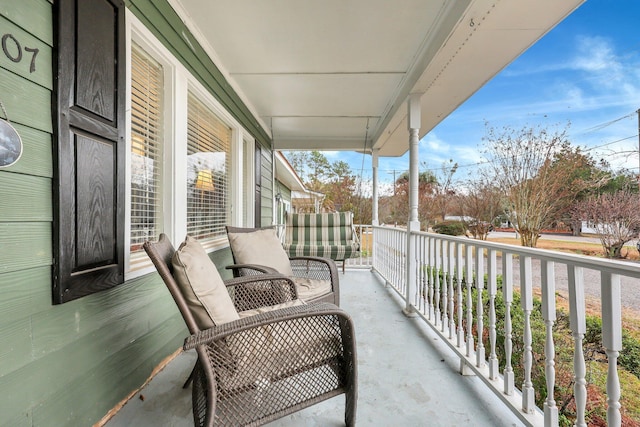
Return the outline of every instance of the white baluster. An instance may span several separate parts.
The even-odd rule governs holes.
[[[472,293],[473,271],[473,246],[467,243],[466,247],[465,270],[465,278],[467,294],[467,313],[466,317],[467,337],[466,356],[470,358],[474,351],[473,322],[473,304]]]
[[[425,270],[426,266],[425,257],[426,252],[424,246],[424,236],[416,236],[417,251],[416,252],[418,261],[416,266],[417,283],[418,290],[416,295],[417,299],[416,307],[420,312],[424,313],[425,309],[426,300],[425,295],[425,289],[426,277]]]
[[[463,314],[463,293],[462,288],[463,266],[463,246],[460,242],[456,246],[456,268],[457,290],[457,300],[458,304],[457,309],[457,347],[462,347],[464,343]]]
[[[504,381],[504,393],[508,395],[512,395],[514,391],[514,373],[512,365],[512,351],[513,347],[512,340],[512,329],[511,308],[513,300],[513,254],[503,252],[502,257],[502,271],[503,279],[502,288],[505,305],[505,363],[505,368],[503,373]]]
[[[587,396],[586,385],[586,366],[583,351],[583,339],[586,332],[586,320],[584,290],[584,286],[583,267],[568,265],[569,294],[570,316],[570,325],[574,341],[574,393],[576,405],[576,420],[574,425],[577,427],[586,427],[585,416],[585,412]]]
[[[434,325],[438,326],[441,318],[440,305],[440,240],[438,239],[435,243],[435,256],[434,273],[435,277],[434,288]]]
[[[455,317],[454,284],[454,275],[458,275],[458,273],[455,269],[455,246],[454,242],[449,242],[449,282],[448,280],[449,288],[449,302],[448,306],[450,315],[449,316],[449,339],[453,339],[456,329]]]
[[[531,257],[520,255],[520,277],[521,303],[524,313],[524,353],[523,357],[524,369],[524,381],[522,387],[522,410],[527,413],[533,413],[535,406],[535,393],[531,377],[531,372],[533,359],[532,348],[531,315],[533,307],[532,276]]]
[[[621,297],[620,276],[605,272],[601,272],[602,315],[602,327],[603,345],[608,358],[607,393],[607,422],[608,426],[621,426],[621,416],[620,411],[621,405],[619,401],[621,395],[619,378],[617,368],[617,359],[622,346],[621,303]]]
[[[483,341],[483,328],[484,330],[483,319],[484,315],[483,310],[484,269],[484,249],[476,246],[476,281],[475,281],[477,293],[476,308],[477,330],[476,364],[476,366],[480,368],[485,366],[486,362],[485,357],[485,349]]]
[[[494,380],[498,378],[499,372],[499,364],[496,352],[496,314],[495,299],[497,291],[497,257],[496,250],[490,249],[488,252],[488,275],[487,288],[489,296],[489,331],[490,353],[488,364],[489,364],[489,379]]]
[[[433,310],[433,261],[434,255],[433,242],[433,238],[429,237],[427,239],[427,244],[429,252],[429,264],[427,268],[427,308],[428,312],[427,317],[429,320],[433,322],[434,313]]]
[[[441,267],[442,275],[442,293],[441,297],[442,301],[442,318],[441,331],[444,333],[449,326],[448,305],[448,262],[447,249],[448,243],[445,239],[441,241],[442,246],[441,250],[442,258],[442,263]]]
[[[558,425],[558,409],[554,398],[555,380],[555,347],[553,337],[553,327],[556,320],[555,281],[554,262],[542,260],[541,265],[541,277],[542,315],[546,326],[545,339],[545,372],[547,391],[547,397],[544,403],[544,423],[545,427],[553,427]]]

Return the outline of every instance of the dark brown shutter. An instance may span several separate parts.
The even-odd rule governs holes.
[[[54,303],[63,303],[119,284],[124,281],[124,241],[125,139],[125,9],[124,2],[119,0],[58,0],[54,3],[56,11],[55,23],[57,48],[55,132],[54,173]]]

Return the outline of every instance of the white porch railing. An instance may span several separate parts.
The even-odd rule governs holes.
[[[407,232],[403,229],[373,226],[374,248],[373,268],[405,299],[407,304],[459,355],[461,374],[475,373],[528,425],[558,426],[558,408],[554,399],[556,380],[556,356],[553,333],[556,320],[556,276],[557,267],[566,268],[570,324],[574,345],[573,368],[576,426],[584,426],[587,397],[586,366],[583,350],[583,342],[586,326],[584,269],[596,270],[600,276],[602,328],[602,344],[605,349],[608,366],[606,383],[607,397],[607,422],[609,426],[621,426],[620,385],[617,366],[618,355],[622,348],[621,303],[621,277],[640,278],[640,267],[629,263],[608,260],[427,233],[411,233],[411,246],[416,267],[407,280]],[[535,392],[532,380],[533,353],[544,354],[545,391],[547,396],[542,409],[535,406]],[[531,319],[534,308],[534,289],[540,289],[542,317],[544,321],[544,349],[533,349]],[[515,342],[520,349],[524,379],[519,391],[515,386],[513,367]],[[513,335],[512,315],[516,309],[522,310],[524,322],[522,337]],[[504,342],[497,342],[497,323],[503,323]],[[516,285],[520,293],[520,308],[512,306]],[[499,373],[498,346],[504,355],[504,369]],[[501,307],[496,307],[498,291],[502,297]],[[498,285],[499,274],[503,277],[501,291]],[[504,313],[504,319],[497,319],[497,312]],[[487,319],[483,313],[488,311]]]
[[[350,258],[346,260],[346,266],[353,268],[371,268],[373,261],[373,228],[371,225],[355,224],[354,227],[360,243],[360,256],[358,257]]]

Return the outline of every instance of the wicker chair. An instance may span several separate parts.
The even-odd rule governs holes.
[[[347,426],[355,425],[357,393],[357,361],[353,324],[349,315],[334,305],[327,303],[308,305],[290,305],[297,297],[293,281],[281,275],[266,274],[230,279],[224,283],[238,311],[254,310],[257,314],[201,330],[175,278],[171,260],[175,251],[167,236],[162,234],[157,242],[146,242],[144,247],[174,299],[192,335],[185,340],[184,350],[195,349],[198,357],[193,373],[192,401],[195,426],[230,425],[261,425],[343,393],[346,395],[345,420]],[[258,289],[260,298],[245,298],[243,294],[251,293],[254,287]],[[290,306],[286,308],[272,309],[268,307],[278,303]]]
[[[275,244],[278,248],[273,247],[271,251],[257,251],[256,257],[240,257],[249,259],[239,259],[238,250],[234,244],[233,235],[239,235],[265,231],[276,233],[274,227],[254,228],[244,228],[227,226],[226,228],[234,263],[226,268],[232,269],[235,278],[258,273],[280,273],[288,275],[292,272],[291,277],[296,284],[301,299],[308,303],[323,302],[329,302],[339,306],[340,299],[338,270],[334,261],[328,258],[315,256],[289,256],[284,249],[279,241]],[[261,256],[273,251],[282,253],[281,257],[288,259],[286,269],[291,270],[288,274],[282,269],[275,269],[270,266],[265,266]],[[315,285],[319,285],[324,289],[320,292],[315,291],[320,287]]]

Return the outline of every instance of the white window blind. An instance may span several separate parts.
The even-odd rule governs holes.
[[[160,186],[161,182],[162,150],[162,109],[163,71],[162,66],[155,61],[138,46],[133,43],[131,58],[131,217],[130,243],[131,269],[135,268],[136,261],[145,261],[142,245],[147,240],[156,240],[161,230],[162,222],[162,194]]]
[[[187,233],[194,237],[204,240],[210,240],[225,235],[225,226],[228,222],[229,215],[230,161],[230,155],[232,135],[232,128],[219,119],[206,105],[190,92],[188,96],[187,173],[188,190],[187,201]]]

